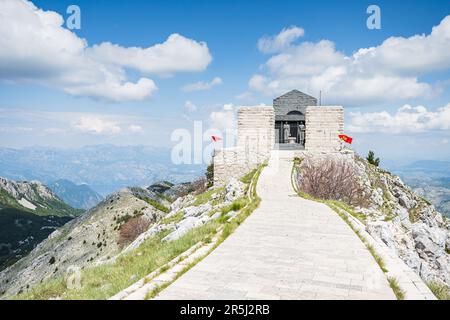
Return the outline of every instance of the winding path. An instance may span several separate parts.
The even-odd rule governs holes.
[[[236,231],[215,250],[158,295],[155,299],[396,299],[383,273],[365,246],[345,222],[333,211],[325,205],[300,198],[293,191],[290,179],[293,153],[289,151],[274,151],[268,166],[262,172],[257,187],[257,191],[262,200],[259,208],[254,211]]]

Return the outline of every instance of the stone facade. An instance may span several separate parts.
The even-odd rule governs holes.
[[[312,106],[306,108],[306,136],[305,151],[310,152],[320,152],[324,153],[339,152],[341,148],[341,142],[338,135],[343,133],[344,122],[343,107],[339,106]]]
[[[238,134],[237,139],[237,147],[245,150],[247,157],[252,159],[252,162],[260,163],[265,160],[272,149],[274,145],[274,108],[270,106],[259,106],[257,107],[245,107],[240,109],[238,113],[238,125],[237,130]]]
[[[344,124],[343,107],[339,106],[317,106],[317,99],[295,90],[273,100],[277,108],[269,106],[243,107],[238,111],[236,147],[216,150],[213,157],[214,173],[214,185],[223,185],[232,178],[237,178],[241,177],[268,159],[275,145],[275,130],[276,110],[288,113],[294,110],[287,110],[291,107],[298,111],[300,107],[305,114],[305,153],[332,153],[341,151],[341,142],[338,135],[342,133]]]
[[[222,185],[232,178],[238,178],[244,175],[265,161],[269,157],[270,153],[274,146],[274,109],[270,106],[260,106],[256,107],[243,107],[238,112],[237,140],[236,147],[216,150],[213,158],[214,172],[214,185]]]

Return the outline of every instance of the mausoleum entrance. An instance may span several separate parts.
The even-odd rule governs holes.
[[[304,149],[306,140],[306,108],[309,106],[317,106],[317,101],[315,98],[297,90],[294,90],[274,99],[273,104],[275,115],[275,142],[280,149]]]
[[[279,144],[298,144],[304,147],[305,143],[305,129],[306,129],[304,120],[300,121],[276,121],[275,126],[275,133],[276,137],[275,142]]]

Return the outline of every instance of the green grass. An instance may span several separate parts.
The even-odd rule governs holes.
[[[170,209],[157,201],[156,201],[152,199],[147,198],[143,198],[141,199],[151,205],[158,210],[163,211],[161,212],[169,213],[170,211]]]
[[[250,184],[250,183],[254,176],[257,170],[258,169],[254,169],[245,175],[240,179],[241,181],[242,182],[246,184]]]
[[[161,220],[160,224],[164,224],[177,223],[181,221],[183,219],[184,215],[183,211],[180,211],[175,214],[169,217],[166,217]]]
[[[422,201],[426,203],[428,205],[432,205],[432,203],[427,199],[423,197],[420,197]]]
[[[218,203],[218,202],[222,200],[220,196],[223,193],[225,189],[224,187],[219,187],[221,188],[211,189],[209,190],[196,196],[193,206],[198,206],[206,203],[212,200],[212,196],[215,194],[219,195],[212,203],[213,205]]]
[[[350,205],[341,201],[333,200],[327,200],[328,203],[333,205],[347,212],[351,215],[356,218],[364,224],[366,223],[366,217],[364,214],[356,212]]]
[[[224,207],[221,210],[223,216],[231,211],[238,211],[243,208],[247,204],[248,200],[245,198],[240,198],[236,200],[229,205]]]
[[[51,298],[74,299],[106,299],[110,297],[131,285],[138,279],[142,278],[162,266],[200,241],[211,237],[216,231],[219,225],[216,221],[211,221],[204,225],[196,228],[190,231],[178,240],[163,242],[161,240],[169,231],[163,232],[147,240],[137,249],[120,257],[113,263],[84,269],[81,274],[81,288],[77,290],[73,289],[68,289],[66,285],[66,278],[62,277],[44,283],[35,287],[28,292],[12,297],[16,299],[46,300]]]
[[[366,245],[369,251],[372,255],[379,266],[384,273],[387,273],[388,271],[385,265],[385,264],[384,260],[380,257],[372,245],[368,244],[364,239],[363,241]],[[358,235],[360,235],[359,232]],[[361,235],[360,238],[362,238]]]
[[[405,296],[405,294],[403,290],[400,287],[396,278],[390,277],[388,277],[388,281],[390,286],[398,300],[404,300]]]
[[[440,300],[450,300],[450,289],[445,284],[436,282],[429,282],[427,285],[436,297]]]

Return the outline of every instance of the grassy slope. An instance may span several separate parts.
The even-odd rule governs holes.
[[[207,242],[216,234],[219,227],[224,226],[218,245],[230,235],[259,204],[259,199],[256,195],[256,190],[253,184],[249,192],[252,196],[239,199],[222,211],[222,218],[208,222],[204,225],[193,229],[178,240],[166,242],[161,242],[162,238],[167,235],[166,231],[146,240],[139,248],[119,257],[114,263],[88,268],[81,271],[81,287],[69,289],[67,285],[67,276],[51,280],[37,286],[27,293],[17,295],[12,299],[21,299],[44,300],[52,298],[73,299],[107,299],[168,262],[200,241]],[[241,209],[241,213],[230,222],[227,222],[226,213],[231,209]],[[246,184],[253,179],[255,182],[261,170],[255,170],[241,180]],[[211,192],[207,195],[199,196],[199,202],[203,202],[205,198],[210,198]]]
[[[51,200],[40,198],[32,203],[37,206],[36,211],[22,206],[17,200],[4,190],[0,188],[0,244],[4,244],[0,248],[0,270],[10,266],[33,249],[39,243],[48,237],[49,234],[69,221],[75,216],[82,214],[84,210],[75,209],[56,198]]]

